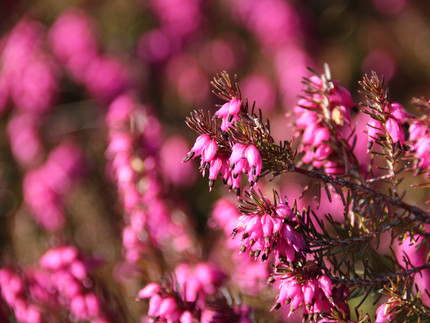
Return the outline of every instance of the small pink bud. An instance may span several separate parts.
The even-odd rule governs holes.
[[[216,180],[219,173],[223,165],[224,161],[223,159],[218,156],[210,161],[209,176],[208,178],[211,180]]]
[[[40,266],[46,269],[56,270],[60,268],[64,265],[62,258],[58,249],[52,249],[50,250],[44,254],[40,260]]]
[[[72,246],[66,246],[62,248],[61,249],[61,257],[64,263],[67,264],[68,264],[75,260],[78,256],[78,249]]]

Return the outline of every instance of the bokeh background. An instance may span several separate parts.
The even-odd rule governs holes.
[[[155,0],[105,1],[1,0],[0,8],[0,257],[3,264],[17,264],[23,267],[32,266],[49,246],[65,241],[75,244],[86,253],[104,261],[95,274],[112,299],[118,300],[130,322],[135,322],[147,310],[144,304],[134,302],[135,293],[146,283],[145,278],[133,276],[133,269],[119,265],[123,260],[121,234],[124,222],[114,183],[107,176],[106,150],[108,130],[104,122],[107,108],[117,95],[132,89],[138,99],[152,114],[153,146],[157,156],[156,167],[160,174],[165,194],[174,196],[169,205],[181,204],[181,214],[190,221],[198,246],[191,257],[206,259],[214,247],[214,236],[207,224],[214,203],[225,191],[220,183],[209,195],[206,179],[202,179],[195,164],[182,164],[181,160],[192,146],[195,134],[185,126],[184,120],[195,107],[215,111],[220,100],[211,94],[210,79],[223,69],[238,76],[243,96],[256,101],[258,106],[271,121],[273,135],[276,140],[290,140],[293,134],[291,113],[302,88],[301,79],[309,74],[306,67],[322,72],[324,62],[329,64],[333,78],[350,90],[355,101],[359,103],[358,83],[364,73],[375,71],[389,82],[390,96],[414,112],[409,100],[415,96],[430,97],[430,1],[421,0],[314,0],[304,1],[270,0]],[[70,140],[80,147],[75,152],[69,147],[67,160],[78,158],[70,168],[68,176],[80,178],[67,186],[64,203],[67,224],[60,233],[40,228],[24,196],[25,178],[29,172],[45,162],[49,151]],[[279,190],[298,195],[304,182],[287,180],[272,183]],[[84,20],[87,28],[81,29],[78,23],[62,29],[70,15]],[[81,60],[71,61],[69,55],[74,50],[83,52]],[[165,260],[168,271],[173,268],[180,257]],[[98,60],[88,66],[85,55],[98,55]],[[39,207],[43,209],[49,202],[41,201]],[[34,136],[41,139],[33,144]]]

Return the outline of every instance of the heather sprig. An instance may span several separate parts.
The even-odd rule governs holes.
[[[234,188],[239,197],[240,181],[236,181],[240,173],[247,173],[251,189],[245,189],[239,201],[239,222],[232,234],[234,239],[240,238],[240,252],[248,252],[251,257],[265,261],[274,253],[274,279],[281,277],[277,308],[283,303],[291,303],[291,309],[302,306],[305,320],[322,322],[349,321],[349,311],[345,304],[350,298],[361,297],[361,302],[354,310],[362,323],[370,317],[359,315],[358,309],[368,296],[378,293],[385,285],[395,289],[400,284],[407,284],[411,278],[428,269],[427,262],[416,267],[406,261],[406,267],[394,257],[385,255],[379,263],[377,249],[386,233],[390,233],[392,242],[405,239],[408,235],[427,236],[422,223],[430,223],[429,213],[406,202],[398,192],[401,181],[400,173],[408,167],[403,126],[409,120],[417,128],[412,134],[412,141],[426,133],[423,118],[417,120],[398,103],[390,101],[386,84],[374,74],[370,77],[366,76],[361,84],[364,89],[367,109],[362,111],[371,116],[368,126],[369,142],[378,144],[382,149],[370,152],[387,160],[386,174],[376,176],[372,164],[367,173],[359,162],[354,151],[358,135],[351,121],[350,111],[355,105],[349,92],[332,79],[328,67],[322,75],[315,74],[303,80],[307,88],[296,109],[300,118],[295,122],[302,139],[298,149],[306,154],[297,154],[288,140],[277,145],[270,134],[270,123],[255,113],[255,102],[250,112],[248,101],[242,97],[236,78],[232,81],[224,71],[214,79],[215,93],[227,101],[213,116],[195,111],[187,121],[188,126],[201,134],[184,161],[201,155],[201,170],[203,174],[209,169],[210,189],[219,172],[229,188]],[[314,186],[318,209],[323,192],[331,204],[334,194],[342,203],[343,221],[334,220],[330,212],[321,217],[309,207],[300,212],[295,205],[291,208],[275,191],[273,202],[253,186],[260,176],[271,173],[272,179],[285,173],[304,174],[310,182],[305,191]],[[417,151],[420,157],[425,157],[425,149],[416,142],[409,158]],[[410,290],[406,302],[414,299],[419,292]],[[390,183],[388,193],[380,188],[377,183]],[[423,309],[416,312],[424,317],[427,310],[422,303]],[[246,153],[248,149],[253,149],[252,158]],[[392,282],[394,277],[399,278],[396,286]],[[217,166],[216,175],[210,170]],[[420,159],[416,164],[426,165]],[[222,119],[221,126],[217,121],[217,117]]]

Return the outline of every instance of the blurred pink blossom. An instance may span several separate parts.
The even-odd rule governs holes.
[[[11,147],[12,153],[17,161],[22,167],[27,168],[36,166],[41,163],[44,153],[44,149],[39,137],[38,126],[38,118],[29,113],[21,113],[13,116],[8,122],[7,131]]]
[[[195,182],[197,176],[194,167],[191,163],[181,163],[181,160],[185,154],[190,150],[187,142],[182,136],[173,136],[166,139],[163,143],[160,149],[160,164],[162,171],[161,173],[173,184],[176,186],[188,187]]]
[[[204,102],[207,98],[209,94],[208,79],[198,64],[196,59],[192,56],[187,54],[175,54],[169,61],[167,65],[167,78],[170,83],[175,86],[178,93],[181,98],[191,104],[199,104]],[[200,91],[194,91],[197,87]]]
[[[23,183],[23,189],[24,199],[38,223],[44,228],[50,231],[56,231],[62,229],[65,224],[65,213],[63,209],[63,201],[75,182],[83,175],[83,156],[80,148],[71,142],[63,142],[50,153],[46,162],[38,168],[33,169],[26,173]]]
[[[106,102],[112,101],[115,97],[129,89],[130,83],[128,72],[125,67],[117,58],[110,56],[98,56],[89,62],[84,78],[84,83],[90,95],[99,100]]]
[[[24,19],[18,23],[8,36],[0,57],[0,61],[2,68],[0,70],[0,81],[5,87],[2,91],[0,101],[4,101],[0,105],[3,109],[7,95],[12,99],[15,106],[19,109],[36,113],[43,113],[49,110],[52,106],[56,99],[58,90],[58,68],[44,48],[45,40],[45,35],[43,27],[35,22]]]
[[[62,13],[51,27],[49,33],[49,41],[54,54],[59,61],[64,64],[73,76],[79,81],[83,81],[88,67],[90,63],[98,54],[98,44],[93,21],[84,11],[77,8],[71,8]]]
[[[270,79],[264,75],[255,73],[256,74],[251,74],[244,78],[241,83],[241,90],[244,96],[248,98],[251,102],[256,101],[258,108],[267,113],[271,112],[275,108],[277,99],[276,92],[274,85]]]

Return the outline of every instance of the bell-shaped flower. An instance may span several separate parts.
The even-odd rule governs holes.
[[[403,130],[397,121],[391,118],[389,118],[386,122],[385,126],[386,126],[387,131],[391,138],[394,143],[399,143],[402,147],[404,144],[404,140],[405,142],[404,136],[404,132]]]

